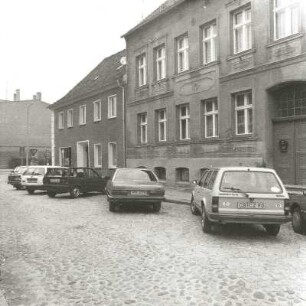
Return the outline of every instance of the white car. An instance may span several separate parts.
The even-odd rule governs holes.
[[[29,166],[27,170],[24,173],[21,178],[21,183],[27,190],[29,194],[33,194],[36,190],[45,190],[44,184],[43,183],[43,179],[49,168],[55,168],[57,167],[51,166],[42,165],[38,165],[36,166]],[[62,168],[63,167],[59,167],[57,168]]]
[[[288,194],[281,180],[273,169],[250,167],[221,167],[206,170],[199,181],[194,181],[195,185],[191,199],[191,212],[194,214],[200,213],[202,229],[206,233],[211,233],[211,224],[218,223],[251,223],[262,224],[269,234],[276,236],[280,229],[280,224],[291,221],[290,208],[288,202]]]

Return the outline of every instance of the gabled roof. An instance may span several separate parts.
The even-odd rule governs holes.
[[[73,102],[97,93],[103,92],[103,90],[112,86],[117,86],[117,80],[121,79],[125,72],[125,67],[120,63],[120,59],[126,56],[126,52],[127,51],[123,50],[119,52],[106,58],[96,67],[82,80],[74,87],[62,98],[49,106],[50,110],[51,109],[58,107],[64,106]]]
[[[121,37],[125,37],[129,35],[135,31],[140,28],[144,25],[150,22],[169,11],[178,5],[182,3],[187,0],[166,0],[166,1],[150,14],[145,18],[138,24],[135,27],[130,30],[125,34]]]

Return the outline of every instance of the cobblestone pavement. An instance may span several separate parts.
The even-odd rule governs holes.
[[[235,225],[215,228],[216,234],[206,235],[201,232],[200,218],[190,214],[189,206],[163,203],[161,213],[154,213],[148,208],[135,207],[122,209],[114,214],[109,212],[105,196],[98,194],[89,195],[73,200],[65,195],[50,199],[43,193],[29,195],[24,191],[17,191],[5,183],[6,175],[0,175],[0,256],[2,260],[0,280],[0,288],[9,306],[22,305],[26,306],[71,305],[163,305],[167,306],[178,305],[306,305],[306,237],[293,233],[290,224],[282,226],[279,236],[275,237],[270,236],[259,226],[241,226]]]

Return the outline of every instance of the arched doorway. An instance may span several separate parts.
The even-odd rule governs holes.
[[[287,184],[295,184],[306,185],[306,82],[290,82],[292,83],[281,84],[270,89],[270,93],[273,101],[273,155],[274,167],[282,179]]]

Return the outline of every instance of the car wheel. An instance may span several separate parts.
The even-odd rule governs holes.
[[[111,212],[115,212],[116,208],[115,203],[114,203],[111,201],[109,201],[109,211]]]
[[[295,233],[303,234],[305,229],[304,221],[300,210],[299,208],[295,208],[292,213],[292,227]]]
[[[194,215],[199,215],[199,212],[195,205],[194,200],[194,199],[192,196],[190,205],[191,213]]]
[[[265,226],[264,224],[265,230],[266,230],[268,234],[275,236],[277,236],[278,232],[279,234],[280,229],[280,225],[278,224],[266,224]]]
[[[15,186],[16,190],[21,190],[21,186],[19,185],[17,185]]]
[[[47,192],[47,194],[50,198],[54,198],[56,195],[56,193],[54,192]]]
[[[27,190],[28,194],[32,195],[33,193],[34,195],[34,191],[36,190],[28,188]]]
[[[158,203],[154,203],[153,206],[153,211],[155,212],[159,212],[161,208],[161,204],[159,201]]]
[[[77,186],[75,186],[70,192],[71,198],[75,198],[79,197],[80,193],[80,188]]]
[[[212,225],[207,216],[205,212],[205,209],[203,205],[202,210],[201,219],[201,223],[202,229],[204,233],[211,233],[211,225]]]

